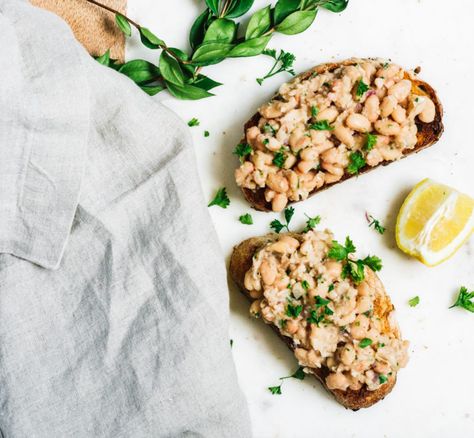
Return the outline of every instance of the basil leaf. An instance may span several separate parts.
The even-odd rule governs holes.
[[[207,24],[209,19],[210,13],[207,8],[203,13],[198,16],[194,22],[190,30],[189,37],[189,42],[192,49],[195,49],[198,45],[202,43],[204,36],[206,24]]]
[[[332,12],[341,12],[345,10],[348,4],[349,0],[330,0],[320,4],[320,6]]]
[[[228,57],[238,57],[255,56],[261,54],[270,40],[271,39],[271,35],[251,39],[237,45],[229,52]]]
[[[271,11],[270,6],[262,9],[253,14],[248,24],[245,36],[246,41],[247,40],[258,37],[265,33],[270,27],[271,23]]]
[[[317,10],[309,11],[298,11],[291,14],[284,19],[280,24],[276,26],[276,30],[281,33],[288,35],[292,35],[300,33],[306,30],[313,22],[317,14]]]
[[[160,56],[159,66],[162,77],[168,82],[180,85],[184,85],[184,76],[178,61],[167,53],[163,51]]]
[[[99,63],[103,65],[108,66],[110,65],[110,49],[100,56],[95,58]]]
[[[300,4],[300,0],[278,0],[275,6],[274,13],[274,20],[275,24],[279,24],[289,15],[293,12],[299,9]]]
[[[148,29],[143,27],[140,27],[139,31],[140,33],[140,37],[143,44],[147,47],[151,49],[157,49],[165,45],[164,41],[159,38],[155,35]]]
[[[182,85],[174,84],[169,82],[165,82],[170,93],[175,97],[179,99],[190,100],[195,100],[213,96],[213,94],[201,88],[191,85],[186,84]]]
[[[234,5],[233,4],[225,15],[226,17],[231,18],[237,18],[245,14],[252,6],[254,2],[254,0],[235,0]]]
[[[201,65],[209,65],[218,63],[225,58],[234,45],[222,42],[209,42],[202,44],[198,47],[193,55],[192,60],[194,64]]]
[[[130,24],[126,18],[122,15],[117,13],[115,16],[115,21],[120,30],[128,37],[131,37],[131,28]]]
[[[235,36],[236,32],[236,24],[231,20],[223,18],[219,18],[211,23],[204,36],[204,42],[219,41],[228,43],[232,42]]]
[[[153,64],[145,60],[137,59],[138,60],[133,60],[126,63],[121,66],[118,71],[126,75],[135,82],[140,85],[155,81],[159,78],[160,74],[159,68]]]
[[[209,90],[219,86],[223,84],[213,80],[205,75],[199,74],[196,80],[192,83],[193,85],[208,91]]]
[[[164,90],[166,88],[162,85],[141,85],[140,88],[149,95],[152,96],[153,96]]]
[[[219,4],[219,0],[205,0],[206,4],[211,11],[212,11],[214,15],[218,16],[219,15],[218,10]]]

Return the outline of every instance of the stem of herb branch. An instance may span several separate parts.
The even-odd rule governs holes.
[[[276,59],[275,62],[270,70],[266,75],[261,78],[258,78],[257,81],[259,84],[260,85],[262,84],[264,80],[269,78],[283,71],[281,68],[278,70],[274,71],[274,70],[277,66],[279,62],[279,59]]]
[[[140,32],[141,27],[142,26],[119,11],[101,3],[95,0],[84,0],[98,7],[108,11],[116,15],[118,14],[121,15],[132,25]],[[182,64],[190,64],[191,62],[183,60],[176,55],[164,44],[159,47]]]

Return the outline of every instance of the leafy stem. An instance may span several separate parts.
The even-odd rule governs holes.
[[[267,49],[263,51],[263,54],[272,57],[275,61],[273,65],[269,71],[265,76],[256,79],[260,86],[267,79],[278,74],[282,72],[287,72],[293,76],[296,75],[292,67],[295,59],[295,56],[291,53],[287,52],[283,50],[280,50],[280,54],[276,57],[276,51],[273,49]]]

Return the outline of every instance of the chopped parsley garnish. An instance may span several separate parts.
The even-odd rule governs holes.
[[[276,132],[274,128],[269,123],[265,123],[265,125],[263,127],[264,132],[268,134],[274,135]]]
[[[318,130],[334,130],[334,127],[329,124],[328,120],[322,120],[314,123],[309,126],[309,129]]]
[[[335,287],[334,284],[330,284],[328,288],[328,291],[330,291],[334,290]]]
[[[294,76],[295,73],[292,67],[295,60],[294,54],[280,50],[280,53],[277,58],[276,51],[273,49],[266,49],[261,53],[271,57],[276,60],[272,67],[266,75],[260,78],[255,79],[260,86],[264,80],[282,72],[287,72]]]
[[[251,225],[253,224],[253,220],[252,216],[248,213],[245,214],[240,216],[239,219],[239,220],[242,224]]]
[[[410,307],[414,307],[418,305],[420,301],[420,300],[419,296],[416,296],[412,298],[408,301],[408,303]]]
[[[210,134],[209,131],[205,130],[203,134],[205,138],[206,137],[209,137]]]
[[[319,296],[315,296],[315,309],[310,310],[310,315],[307,319],[308,322],[318,325],[322,322],[330,322],[326,320],[326,316],[334,314],[333,310],[328,307],[330,300],[325,299]]]
[[[281,389],[282,384],[279,384],[281,385],[270,387],[268,387],[268,390],[274,395],[280,395],[282,394]]]
[[[301,305],[295,305],[288,304],[287,307],[286,311],[286,315],[289,317],[294,318],[298,317],[301,312],[302,312],[303,308],[303,306]]]
[[[311,217],[305,214],[305,215],[308,219],[306,222],[306,226],[303,230],[303,233],[305,233],[313,229],[320,223],[321,217],[318,215],[314,217]]]
[[[252,147],[247,143],[239,143],[235,148],[233,152],[233,154],[238,156],[240,160],[242,164],[246,156],[250,155],[252,152]]]
[[[187,123],[189,127],[199,126],[200,125],[200,121],[196,118],[192,118],[192,119],[187,122],[189,123]]]
[[[382,384],[386,383],[388,380],[387,376],[386,376],[382,374],[380,374],[379,377],[379,383]]]
[[[289,229],[289,225],[293,216],[295,211],[293,207],[286,207],[284,211],[284,215],[286,223],[284,224],[277,219],[273,220],[270,224],[270,228],[272,228],[276,233],[280,233],[280,231],[285,227],[287,231],[291,231]]]
[[[305,291],[308,291],[309,287],[309,283],[305,280],[304,279],[301,283],[302,286]]]
[[[311,106],[311,115],[312,117],[316,117],[319,112],[319,110],[316,106],[312,105],[314,106]]]
[[[218,189],[214,198],[208,205],[208,207],[215,205],[216,205],[224,209],[228,207],[230,203],[230,200],[227,195],[225,186],[223,187]]]
[[[286,156],[283,151],[282,148],[280,151],[276,152],[272,161],[277,167],[281,168],[283,167],[286,160]]]
[[[334,240],[331,247],[328,252],[328,257],[335,260],[343,262],[342,277],[343,278],[351,277],[353,281],[357,284],[364,280],[365,277],[364,272],[364,267],[367,266],[374,271],[378,271],[382,269],[382,263],[381,259],[375,256],[368,256],[363,259],[354,260],[348,257],[349,255],[355,253],[356,249],[352,241],[349,237],[346,236],[345,245],[343,245]]]
[[[282,382],[279,386],[268,387],[268,390],[274,395],[281,395],[281,389],[284,380],[291,378],[294,378],[300,380],[304,380],[305,376],[305,374],[303,370],[303,367],[299,367],[292,375],[281,377],[278,379],[282,381]]]
[[[366,212],[366,219],[368,220],[369,224],[369,228],[373,226],[373,227],[378,233],[383,234],[386,230],[386,228],[381,225],[380,221],[374,218],[373,216],[369,215]]]
[[[368,133],[366,136],[366,142],[364,146],[365,151],[369,151],[373,149],[377,142],[377,135]]]
[[[474,313],[474,291],[468,292],[467,288],[463,286],[463,287],[460,288],[459,294],[456,301],[450,308],[457,307],[465,308],[464,309]]]
[[[365,348],[371,345],[373,341],[369,338],[362,338],[364,339],[360,340],[359,345],[360,348]]]
[[[232,348],[233,347],[233,343],[234,343],[233,339],[230,339],[230,347]]]
[[[351,174],[358,174],[361,168],[362,169],[366,164],[366,162],[363,156],[360,151],[356,151],[356,152],[351,153],[349,157],[350,162],[348,166],[347,167],[347,171]]]
[[[360,98],[361,97],[369,90],[369,86],[366,84],[361,80],[359,80],[357,84],[356,93],[356,97]]]

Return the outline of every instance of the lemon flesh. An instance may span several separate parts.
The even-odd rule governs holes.
[[[474,229],[474,200],[468,196],[459,192],[448,186],[440,184],[430,179],[426,179],[417,184],[405,200],[397,217],[396,234],[397,244],[402,251],[417,258],[428,266],[434,266],[451,257],[468,238]]]

